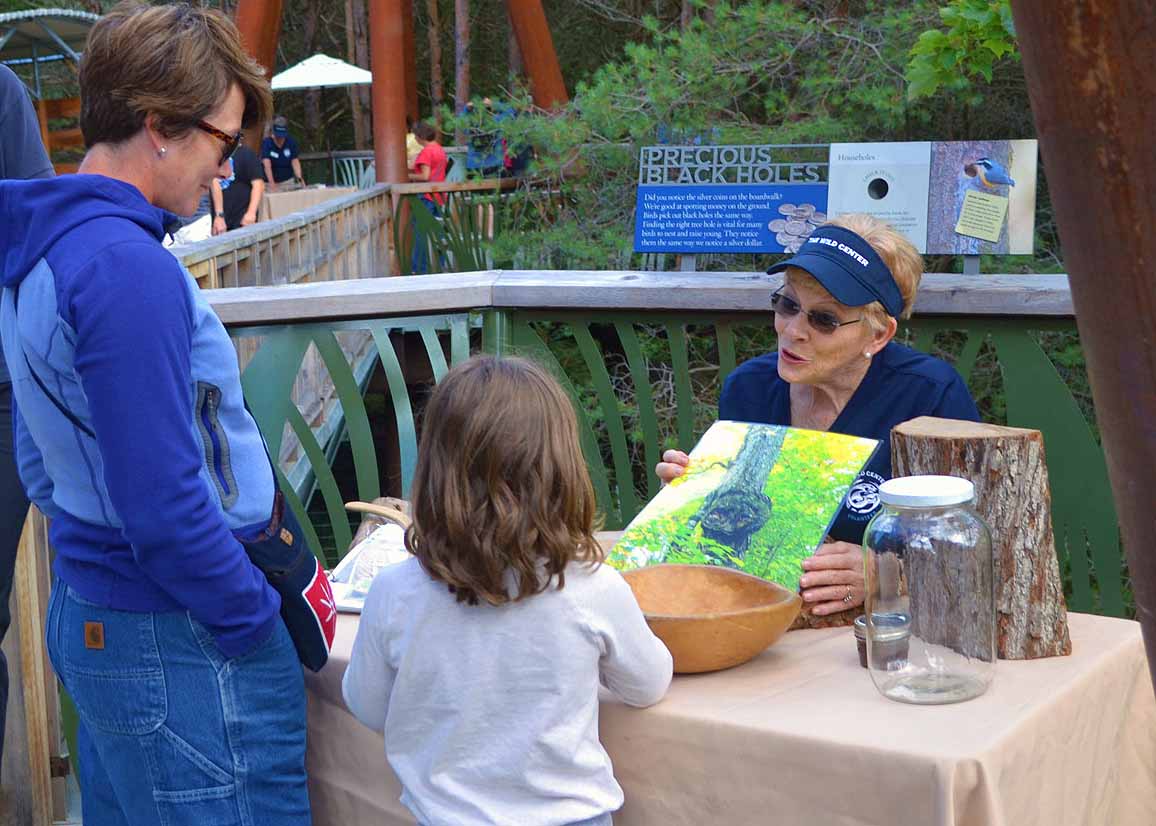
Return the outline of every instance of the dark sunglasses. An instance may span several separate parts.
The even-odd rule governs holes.
[[[823,311],[806,311],[806,316],[811,327],[817,332],[828,335],[834,333],[841,327],[863,321],[862,317],[849,321],[842,321],[831,312]],[[792,317],[803,311],[802,307],[797,301],[782,293],[781,288],[773,294],[771,301],[772,310],[777,314],[786,317]]]
[[[207,133],[220,141],[224,146],[218,166],[232,157],[243,140],[244,136],[243,132],[239,132],[234,135],[230,135],[209,124],[203,120],[199,120],[195,124],[197,128]]]

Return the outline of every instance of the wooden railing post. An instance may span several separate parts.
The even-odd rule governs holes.
[[[1150,229],[1156,214],[1156,159],[1149,136],[1156,117],[1156,41],[1152,36],[1154,14],[1150,0],[1012,0],[1032,107],[1043,155],[1050,171],[1049,184],[1071,280],[1071,289],[1131,574],[1138,617],[1142,623],[1151,674],[1156,684],[1156,475],[1156,284],[1150,269],[1156,258],[1156,235]]]

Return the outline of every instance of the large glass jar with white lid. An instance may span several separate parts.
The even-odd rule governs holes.
[[[866,582],[865,614],[868,666],[873,682],[884,696],[901,702],[931,704],[959,702],[982,694],[991,683],[996,657],[994,566],[989,528],[973,508],[974,486],[969,480],[950,476],[911,476],[884,481],[879,490],[882,507],[867,526],[863,541]],[[906,645],[896,645],[896,634],[904,634]]]

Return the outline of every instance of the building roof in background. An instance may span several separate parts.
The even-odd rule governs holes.
[[[16,65],[32,62],[34,57],[39,61],[59,60],[64,59],[75,60],[83,50],[90,28],[101,16],[88,12],[64,9],[30,9],[0,14],[0,62]]]

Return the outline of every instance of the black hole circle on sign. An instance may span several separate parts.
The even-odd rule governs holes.
[[[870,197],[875,200],[881,200],[889,193],[889,185],[886,180],[879,178],[875,178],[869,184],[867,190]]]

